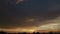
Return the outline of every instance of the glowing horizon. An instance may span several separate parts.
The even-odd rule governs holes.
[[[26,28],[22,28],[10,29],[0,29],[0,31],[11,32],[33,32],[39,30],[48,30],[46,31],[50,30],[54,31],[55,30],[56,31],[60,29],[55,27],[59,26],[60,23],[51,23],[49,24],[42,25],[38,27],[30,28],[31,29],[28,28],[24,29]]]

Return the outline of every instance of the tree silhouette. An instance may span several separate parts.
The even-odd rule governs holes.
[[[21,32],[17,33],[20,34],[20,33]]]
[[[49,34],[53,34],[53,32],[49,32]]]
[[[42,34],[46,34],[44,31]]]
[[[1,31],[0,34],[8,34],[5,32]]]
[[[16,34],[15,32],[14,34]]]
[[[31,33],[34,34],[35,34],[35,32]]]
[[[29,32],[28,34],[30,34]]]
[[[28,34],[25,32],[21,33],[24,34]]]
[[[41,34],[38,32],[36,32],[36,34]]]

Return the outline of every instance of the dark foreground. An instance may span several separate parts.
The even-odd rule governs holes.
[[[0,32],[0,34],[60,34],[60,32],[52,32],[44,33],[46,32],[41,33],[37,32],[29,33],[24,32],[22,33],[12,33]]]

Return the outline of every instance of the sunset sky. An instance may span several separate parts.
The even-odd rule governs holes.
[[[22,31],[30,32],[34,31],[38,29],[40,30],[39,27],[44,25],[48,23],[49,24],[50,24],[54,23],[52,24],[56,23],[56,24],[60,23],[60,0],[17,0],[19,1],[15,0],[2,0],[4,1],[0,0],[0,32],[1,30],[5,31],[10,32],[8,31],[13,32],[11,31],[15,32],[13,31],[18,32],[24,32]],[[60,25],[59,24],[59,26],[60,26]]]

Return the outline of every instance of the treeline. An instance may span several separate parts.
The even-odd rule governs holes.
[[[0,32],[0,34],[60,34],[60,32],[50,32],[46,33],[44,32],[42,33],[38,32],[28,33],[24,32],[20,33],[21,32],[17,33],[12,33]]]

